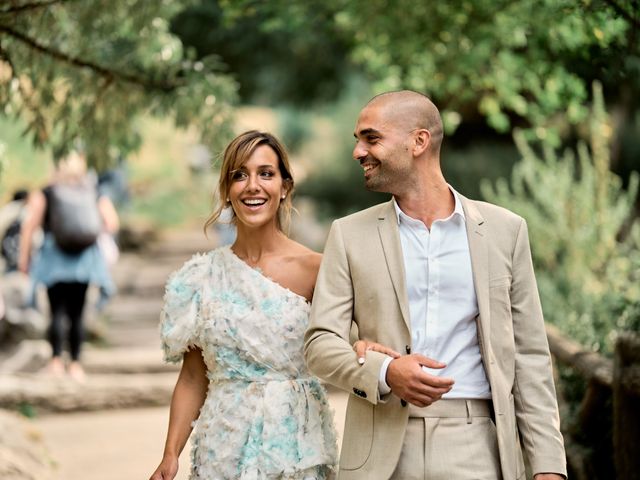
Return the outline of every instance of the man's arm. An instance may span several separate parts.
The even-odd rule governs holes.
[[[339,388],[357,395],[374,404],[378,403],[378,376],[386,355],[375,351],[369,351],[364,365],[359,364],[357,356],[349,342],[349,334],[354,314],[354,291],[347,254],[339,222],[334,220],[326,244],[313,299],[309,327],[305,335],[305,356],[308,367],[314,374]]]
[[[522,437],[524,447],[534,474],[553,472],[566,476],[566,459],[560,427],[558,410],[552,372],[551,359],[544,326],[543,316],[533,269],[526,222],[522,220],[518,231],[513,253],[512,280],[510,295],[515,345],[515,379],[513,391],[517,424]],[[546,477],[538,475],[538,480]]]

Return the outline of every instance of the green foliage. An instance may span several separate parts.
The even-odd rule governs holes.
[[[22,415],[27,418],[33,419],[37,417],[37,411],[35,407],[31,404],[26,402],[21,402],[18,407],[18,412]]]
[[[333,11],[324,1],[314,0],[299,4],[292,2],[286,5],[275,2],[241,2],[225,0],[201,0],[174,18],[171,29],[182,39],[183,43],[196,49],[198,57],[213,55],[220,57],[237,79],[240,85],[239,93],[244,101],[269,105],[296,105],[307,106],[314,101],[330,101],[339,95],[351,66],[348,56],[351,46],[351,36],[343,33],[332,20]],[[286,7],[286,15],[281,11]]]
[[[197,126],[205,143],[216,149],[227,139],[227,127],[236,93],[236,83],[227,75],[221,73],[222,67],[214,56],[195,61],[176,36],[169,31],[169,20],[190,1],[168,0],[153,2],[142,0],[94,0],[90,2],[70,0],[9,0],[0,5],[0,113],[24,119],[27,125],[25,132],[37,146],[51,146],[54,156],[60,155],[78,140],[85,145],[90,163],[101,169],[119,155],[125,155],[140,146],[140,136],[132,126],[132,120],[141,113],[172,117],[178,127]]]
[[[353,61],[371,76],[377,91],[408,88],[429,94],[442,109],[447,133],[451,133],[458,123],[482,115],[495,130],[506,133],[515,125],[531,127],[527,135],[557,144],[568,123],[580,123],[588,112],[583,106],[588,96],[588,86],[594,78],[600,78],[613,92],[640,91],[640,47],[636,39],[640,23],[637,16],[637,0],[491,0],[457,0],[442,2],[417,2],[410,0],[330,0],[322,2],[302,0],[275,0],[268,2],[249,0],[221,1],[227,15],[240,19],[252,15],[272,18],[277,11],[277,25],[285,25],[300,38],[314,37],[314,30],[308,28],[312,17],[318,26],[328,21],[332,28],[322,27],[330,34],[352,40],[345,44]],[[323,56],[335,55],[327,47]]]
[[[640,229],[638,223],[630,224],[638,191],[639,178],[637,173],[632,174],[627,192],[623,190],[621,179],[609,171],[609,143],[612,133],[605,109],[600,84],[594,84],[594,103],[590,116],[590,144],[579,143],[577,152],[567,151],[560,157],[548,143],[542,143],[542,151],[537,153],[519,132],[514,136],[523,159],[513,168],[510,184],[505,180],[497,182],[494,189],[487,181],[483,185],[484,196],[490,201],[508,207],[527,219],[540,292],[546,319],[592,350],[611,354],[615,331],[640,329]]]
[[[312,142],[305,144],[299,154],[310,161],[310,175],[297,187],[297,194],[313,199],[317,209],[318,216],[325,220],[330,220],[346,215],[389,199],[389,195],[365,190],[362,169],[352,156],[354,144],[353,131],[359,111],[372,94],[359,78],[352,78],[348,85],[345,95],[338,99],[334,104],[320,112],[313,121],[308,122],[313,133]]]
[[[303,111],[296,109],[287,108],[278,110],[278,121],[281,138],[289,153],[296,153],[309,138],[311,133],[310,128],[310,115]]]

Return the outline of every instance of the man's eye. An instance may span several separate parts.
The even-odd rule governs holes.
[[[380,137],[374,136],[368,136],[367,139],[368,142],[371,143],[375,143],[378,139]]]

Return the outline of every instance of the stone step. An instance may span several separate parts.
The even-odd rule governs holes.
[[[168,405],[177,379],[177,372],[150,374],[90,374],[82,384],[69,378],[56,378],[42,374],[0,375],[0,408],[15,410],[33,409],[36,415],[59,412],[84,411],[151,406]]]
[[[180,366],[164,363],[162,357],[162,352],[159,340],[156,340],[157,348],[136,349],[124,348],[110,348],[106,349],[92,348],[85,349],[82,360],[82,363],[87,373],[94,374],[137,374],[160,373],[177,372]]]
[[[82,363],[87,373],[108,374],[136,374],[176,372],[180,366],[164,364],[159,339],[157,335],[149,341],[149,346],[133,348],[102,348],[90,345],[86,345],[82,353]],[[44,369],[51,356],[51,348],[46,340],[29,340],[22,342],[10,352],[0,357],[0,374],[16,374],[35,373]]]
[[[128,325],[137,325],[141,323],[150,323],[157,325],[163,303],[162,296],[147,297],[143,296],[121,295],[117,295],[108,303],[104,311],[104,315],[108,318],[108,322],[111,326],[126,327]]]

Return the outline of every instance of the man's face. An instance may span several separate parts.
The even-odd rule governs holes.
[[[388,112],[389,108],[374,104],[366,107],[362,110],[357,122],[354,134],[356,142],[353,152],[353,158],[358,161],[364,170],[365,186],[369,190],[394,194],[400,194],[412,177],[412,157],[410,149],[411,132],[404,128],[403,122],[398,121]]]

